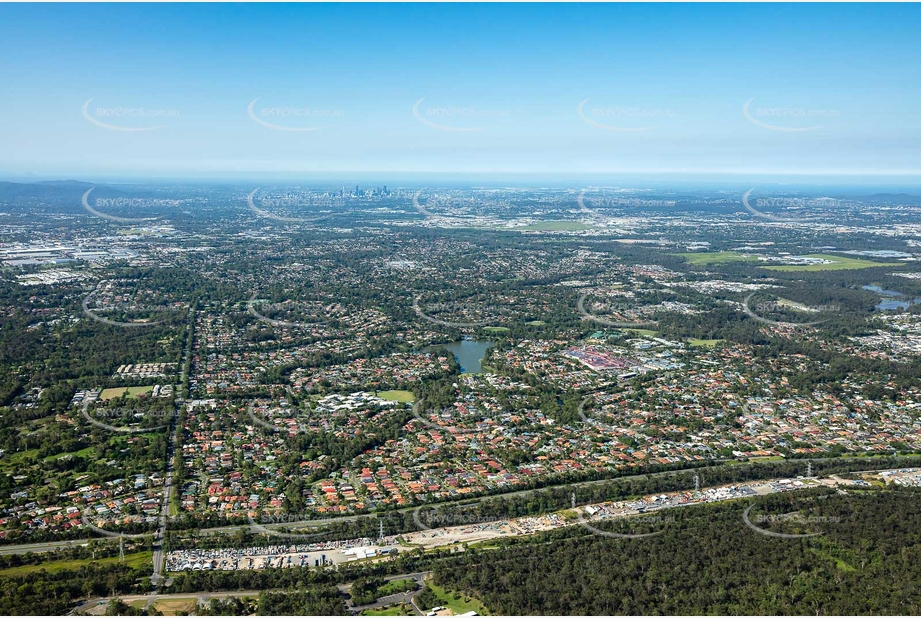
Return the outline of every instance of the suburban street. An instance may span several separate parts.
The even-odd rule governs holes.
[[[175,389],[175,413],[171,421],[171,436],[166,457],[166,471],[159,520],[159,526],[154,538],[152,555],[153,569],[151,577],[151,582],[154,587],[149,596],[146,607],[152,607],[158,595],[160,585],[163,580],[164,554],[163,544],[169,519],[171,504],[171,497],[174,490],[175,462],[175,454],[182,428],[179,422],[182,407],[184,404],[183,389],[187,384],[188,377],[187,368],[191,349],[191,345],[187,345],[184,351],[180,369],[179,383]],[[194,335],[194,310],[191,310],[188,325],[187,339],[190,343]]]

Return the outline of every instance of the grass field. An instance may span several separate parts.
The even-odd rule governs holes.
[[[760,457],[749,457],[747,462],[739,459],[732,459],[725,462],[726,465],[747,465],[753,463],[761,462],[778,461],[783,461],[785,458],[781,456],[764,456]]]
[[[902,266],[902,263],[893,263],[875,262],[863,259],[823,254],[810,254],[803,257],[819,258],[833,261],[833,263],[823,264],[797,265],[768,266],[763,268],[771,270],[792,272],[803,271],[810,272],[821,271],[858,269],[875,267]]]
[[[38,454],[39,449],[28,449],[28,450],[16,452],[11,454],[3,460],[0,460],[5,466],[20,464],[24,458],[32,457]]]
[[[634,334],[642,336],[653,337],[657,335],[659,331],[644,329],[622,328],[621,331],[625,333]]]
[[[693,347],[703,347],[710,348],[715,347],[719,343],[725,340],[721,339],[701,339],[691,338],[687,342]]]
[[[166,615],[178,615],[180,611],[185,615],[189,615],[198,607],[198,602],[196,598],[180,598],[176,599],[159,600],[154,603],[154,608]],[[146,600],[142,603],[146,604]]]
[[[497,327],[487,326],[482,328],[484,329],[482,330],[489,332],[497,333],[502,332],[508,332],[510,329],[506,327]]]
[[[546,325],[546,322],[540,320],[537,320],[533,321],[526,323],[531,326],[541,326]]]
[[[841,571],[846,572],[854,572],[858,570],[855,567],[846,561],[834,555],[829,551],[817,548],[809,548],[816,555],[824,559],[835,563],[836,567]]]
[[[123,444],[130,438],[144,437],[150,439],[155,437],[159,435],[158,432],[143,432],[141,433],[135,433],[130,436],[126,435],[115,436],[115,437],[109,439],[108,444],[112,445]]]
[[[61,453],[47,457],[46,456],[45,461],[52,461],[69,455],[73,457],[87,458],[92,457],[95,451],[95,447],[91,446],[74,452],[68,453]]]
[[[377,590],[376,595],[377,593],[378,598],[390,595],[395,593],[408,591],[409,590],[415,590],[418,586],[413,578],[407,578],[405,579],[400,579],[387,582]]]
[[[50,574],[63,571],[76,570],[91,563],[100,564],[113,564],[118,562],[118,556],[103,558],[94,561],[90,559],[60,560],[20,566],[0,570],[0,577],[7,577],[20,576],[45,570]],[[134,569],[152,561],[152,551],[125,554],[125,564]]]
[[[127,398],[136,398],[138,394],[151,392],[154,386],[135,386],[133,387],[128,387],[110,388],[104,389],[100,395],[100,399],[106,401],[120,397],[127,392]]]
[[[797,311],[801,311],[809,312],[809,308],[800,303],[786,299],[782,298],[778,298],[777,303],[778,305],[792,309]]]
[[[689,263],[693,265],[703,265],[744,261],[757,261],[757,257],[746,255],[732,251],[721,251],[711,253],[703,252],[683,253],[673,254],[684,259]]]
[[[447,591],[443,588],[427,580],[426,584],[432,591],[439,600],[440,604],[449,608],[457,615],[473,611],[477,612],[480,616],[488,615],[488,611],[479,600],[465,595],[452,593]]]
[[[414,395],[410,391],[400,390],[389,390],[387,391],[382,391],[377,393],[378,397],[385,400],[406,403],[412,403],[415,399]]]

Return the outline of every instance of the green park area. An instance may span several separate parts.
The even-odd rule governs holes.
[[[488,615],[488,611],[480,601],[472,597],[456,592],[450,592],[444,588],[427,580],[425,584],[432,594],[437,600],[437,604],[449,608],[456,615],[458,615],[474,611],[481,616]],[[421,608],[424,609],[432,609],[430,608]]]
[[[687,341],[692,347],[696,347],[713,348],[719,343],[723,341],[723,339],[703,339],[691,338]]]
[[[74,571],[91,564],[102,565],[119,563],[119,556],[113,556],[96,560],[88,559],[75,559],[50,561],[7,568],[0,570],[0,577],[16,577],[38,572],[44,570],[50,574],[66,571]],[[152,560],[152,551],[125,554],[125,564],[132,568],[138,568]]]
[[[406,403],[414,402],[415,398],[412,392],[404,390],[389,390],[387,391],[381,391],[377,393],[378,397],[385,400]]]
[[[687,262],[693,265],[706,265],[732,262],[751,261],[757,261],[758,257],[743,254],[733,251],[722,251],[718,252],[702,252],[680,253],[674,255],[684,258]]]
[[[153,390],[153,386],[133,386],[131,387],[126,387],[108,388],[103,390],[100,395],[100,399],[106,401],[120,397],[124,395],[130,399],[137,398],[138,394],[148,393]]]
[[[793,272],[803,271],[807,272],[820,271],[849,270],[877,267],[896,266],[903,265],[899,263],[893,263],[875,262],[868,260],[824,254],[810,254],[802,257],[827,259],[830,263],[799,265],[790,265],[770,266],[764,267],[769,270]]]

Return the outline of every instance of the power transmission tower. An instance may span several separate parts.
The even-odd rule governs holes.
[[[384,533],[383,520],[379,520],[379,541],[382,542],[384,538]]]
[[[812,478],[812,465],[811,461],[807,463],[807,472],[806,477],[808,478]]]
[[[123,563],[125,562],[124,545],[124,537],[119,537],[119,562]]]
[[[700,479],[699,475],[695,474],[694,479],[695,488],[695,492],[699,492],[700,490]]]
[[[574,510],[576,507],[576,500],[575,493],[574,490],[571,494],[571,506]]]

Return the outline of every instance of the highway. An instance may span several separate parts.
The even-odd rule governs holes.
[[[98,538],[82,539],[56,541],[40,543],[0,546],[0,555],[7,555],[31,553],[39,553],[77,546],[86,545],[91,541],[101,540]]]
[[[737,484],[751,487],[752,491],[739,497],[729,494],[711,496],[704,501],[712,502],[767,495],[771,493],[822,486],[836,489],[840,492],[853,482],[833,475],[825,479],[812,478],[803,482],[786,479],[763,480]],[[148,595],[129,595],[121,598],[127,602],[146,599],[148,608],[152,607],[157,599],[182,599],[197,598],[200,604],[214,598],[258,596],[259,590],[239,591],[159,594],[156,589]],[[442,534],[434,535],[429,532],[422,533],[422,538],[428,538],[427,549],[434,549],[447,545],[484,540],[479,537],[470,536],[471,532],[463,526],[441,528]],[[348,598],[345,605],[353,613],[397,603],[408,603],[418,615],[423,613],[414,602],[417,591],[398,593],[377,599],[374,603],[354,607]],[[534,534],[558,527],[582,526],[598,535],[621,537],[638,537],[650,535],[616,534],[598,530],[580,515],[575,521],[562,521],[542,527],[535,527],[527,531],[512,531],[509,535]],[[657,500],[665,500],[658,506],[649,506],[646,517],[656,508],[659,512],[705,502],[683,503],[669,502],[666,496],[671,498],[687,492],[676,491],[661,495]],[[776,533],[756,527],[748,518],[749,507],[742,516],[746,524],[761,534],[793,537],[814,536],[823,532],[806,535],[792,535]],[[386,581],[411,578],[421,585],[429,571],[387,576]],[[90,600],[75,608],[74,612],[85,612],[109,601],[110,597]],[[611,517],[625,517],[643,515],[644,510],[628,510],[613,512]],[[351,584],[342,584],[337,587],[343,595],[347,595]],[[162,558],[157,571],[162,573]],[[770,487],[778,482],[782,487]],[[495,536],[506,536],[505,531]]]
[[[151,608],[157,600],[197,598],[200,604],[215,598],[258,596],[259,592],[254,590],[244,591],[183,593],[158,594],[156,589],[149,595],[129,595],[121,598],[126,602],[147,599],[146,607]],[[442,533],[436,536],[428,532],[422,533],[422,538],[429,538],[425,549],[431,550],[448,545],[483,540],[482,538],[472,536],[470,531],[464,531],[465,526],[438,528]],[[377,599],[372,603],[355,607],[348,597],[345,602],[347,609],[353,614],[368,609],[375,609],[398,603],[407,603],[418,616],[424,612],[414,603],[418,590],[392,594]],[[554,523],[549,527],[536,527],[526,532],[519,531],[503,532],[495,536],[516,536],[539,533],[557,527],[567,527],[581,525],[596,534],[620,537],[638,537],[650,535],[616,534],[599,530],[580,515],[577,520]],[[770,487],[774,482],[787,482],[783,479],[749,481],[741,484],[753,488],[750,493],[739,496],[728,495],[711,497],[707,502],[730,500],[794,489],[793,484],[780,489]],[[847,486],[850,481],[833,476],[825,479],[814,479],[810,482],[800,483],[799,489],[821,486],[835,488],[841,491],[841,486]],[[95,613],[101,613],[99,606],[108,603],[111,597],[86,601],[73,611],[81,613],[97,607]],[[419,587],[430,571],[388,576],[384,580],[415,579]],[[658,507],[647,507],[661,511],[704,502],[682,504],[665,501]],[[616,518],[644,515],[642,510],[624,511],[611,515]],[[343,596],[347,597],[352,584],[339,584],[338,589]],[[757,529],[747,518],[747,509],[743,517],[748,525],[763,534],[778,535],[769,531]],[[666,495],[672,497],[685,493],[676,491],[661,495],[664,501]],[[158,568],[162,569],[162,560]],[[649,517],[651,510],[645,514]]]
[[[689,472],[704,473],[708,470],[723,468],[722,464],[695,468],[629,475],[614,478],[570,483],[539,488],[526,489],[476,498],[468,498],[454,501],[436,502],[426,506],[434,508],[448,508],[457,503],[472,505],[484,501],[527,495],[546,490],[562,488],[569,490],[621,480],[640,479],[679,474]],[[263,524],[258,527],[248,524],[226,526],[196,530],[196,534],[234,534],[243,529],[253,532],[260,532],[259,528],[273,529],[282,528],[289,530],[308,529],[341,522],[355,521],[366,518],[377,518],[388,513],[413,512],[419,505],[380,513],[370,513],[310,520],[301,523]],[[17,554],[47,551],[63,547],[88,543],[89,538],[69,541],[62,541],[4,546],[0,546],[0,554]],[[788,460],[802,463],[805,471],[806,462],[841,461],[841,457]],[[758,462],[745,462],[734,465],[756,465]],[[707,486],[705,478],[702,487]],[[174,433],[174,440],[179,438]]]

